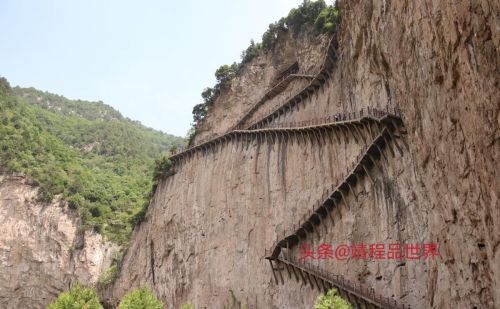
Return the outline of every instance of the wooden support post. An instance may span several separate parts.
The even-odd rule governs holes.
[[[326,225],[322,224],[321,223],[322,223],[322,219],[320,214],[315,211],[314,214],[315,215],[316,215],[320,222],[320,226],[321,225],[323,225],[325,231],[325,235],[329,234],[328,233],[328,231]]]
[[[383,151],[383,149],[381,149],[379,145],[375,143],[375,145],[379,151],[381,155],[384,159],[387,164],[389,164],[389,161],[387,157]]]
[[[379,173],[382,173],[382,171],[380,167],[378,166],[377,161],[372,155],[368,154],[368,156],[372,162],[374,166],[375,166]]]
[[[367,141],[365,137],[361,131],[356,124],[355,126],[354,124],[354,128],[363,141],[364,144],[367,145]]]
[[[269,259],[269,261],[273,274],[275,281],[276,284],[279,284],[278,279],[275,272],[275,268],[274,267],[271,259]]]
[[[318,241],[321,238],[319,232],[317,230],[316,228],[315,230],[314,223],[308,220],[305,222],[309,223],[309,224],[312,228],[313,232],[315,232],[318,237]]]
[[[311,275],[314,281],[315,282],[317,287],[320,292],[322,289],[320,286],[316,277],[317,276],[313,274]]]
[[[325,137],[326,136],[330,135],[328,134],[328,130],[326,126],[324,126],[320,128],[320,130],[324,145],[328,144],[327,143],[327,141]]]
[[[336,225],[335,224],[335,220],[334,222],[333,215],[331,213],[335,208],[335,203],[332,199],[332,201],[334,205],[332,209],[330,210],[328,210],[328,214],[332,223],[332,226]]]
[[[289,265],[286,263],[284,263],[286,269],[289,276],[289,279],[291,279],[291,273],[289,269]]]
[[[335,127],[334,128],[334,132],[333,130],[334,135],[337,140],[337,142],[340,144],[341,143],[340,138],[337,133],[337,132],[335,131],[340,130],[337,126]]]
[[[373,139],[374,139],[374,137],[371,126],[371,121],[366,123],[367,129],[369,133],[370,138]]]
[[[322,132],[321,128],[317,128],[316,131],[318,135],[318,140],[320,145],[325,145],[326,143],[326,142],[323,135],[322,136]]]
[[[329,289],[328,290],[328,285],[326,281],[322,278],[321,281],[323,288],[323,290],[325,294],[327,293]]]
[[[318,146],[321,146],[321,141],[316,131],[316,129],[312,129],[312,132],[315,139],[318,142]]]
[[[403,156],[403,152],[392,133],[388,130],[387,131],[387,132],[390,136],[394,144],[401,156]]]
[[[277,267],[278,271],[282,284],[284,284],[284,281],[281,270],[280,265],[282,262],[279,260],[275,260],[277,261],[278,269]]]
[[[344,136],[345,143],[348,144],[350,143],[349,133],[350,133],[346,126],[347,125],[341,124],[338,126],[340,127],[342,132]]]
[[[325,128],[326,130],[326,135],[327,135],[329,140],[331,144],[333,144],[333,140],[331,135],[334,134],[331,132],[334,132],[330,129],[332,129],[330,125],[329,127]]]
[[[386,134],[383,134],[381,135],[384,140],[386,144],[388,149],[389,149],[391,154],[393,158],[395,157],[395,153],[390,143],[390,140],[384,135]]]
[[[342,201],[343,200],[345,205],[346,205],[349,210],[350,208],[350,207],[347,201],[347,199],[344,194],[342,190],[340,188],[339,191],[342,197]]]
[[[361,165],[367,175],[373,185],[375,183],[370,174],[368,170],[364,164],[362,162]]]
[[[295,276],[297,282],[300,282],[300,280],[297,274],[294,266],[292,264],[291,267],[292,271],[294,275],[294,278]]]
[[[310,276],[309,272],[305,271],[304,272],[305,274],[313,290],[314,290],[314,285],[310,277]]]
[[[314,145],[313,140],[311,137],[310,132],[310,130],[308,129],[304,129],[304,133],[306,134],[307,138],[307,139],[311,144],[311,148]]]
[[[351,130],[350,125],[346,125],[347,130],[350,132],[353,137],[355,141],[355,142],[359,144],[359,140],[356,135],[354,129],[352,129]]]
[[[299,274],[302,279],[303,284],[301,285],[307,285],[307,283],[306,278],[305,278],[302,270],[301,269],[297,268],[297,270]]]
[[[358,201],[357,195],[350,183],[347,181],[348,186],[354,197],[356,202]]]

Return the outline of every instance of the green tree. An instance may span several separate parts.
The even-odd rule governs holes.
[[[215,73],[216,81],[217,79],[218,85],[215,87],[219,86],[220,87],[227,85],[235,76],[237,71],[237,64],[232,64],[234,65],[223,65],[218,68]]]
[[[352,309],[352,305],[348,302],[339,296],[336,289],[330,289],[327,293],[322,295],[318,297],[314,305],[314,309]]]
[[[201,121],[203,120],[206,115],[208,108],[208,107],[205,103],[201,103],[194,106],[192,111],[193,117],[193,121],[195,125]]]
[[[47,309],[103,309],[102,305],[100,304],[99,299],[96,293],[93,289],[83,287],[78,283],[69,290],[69,291],[61,293],[56,300],[47,307]]]
[[[318,31],[323,32],[334,32],[336,29],[340,19],[340,14],[338,8],[333,6],[327,6],[322,10],[318,16],[315,21],[315,26]]]
[[[217,81],[216,85],[212,88],[208,87],[203,90],[202,95],[204,102],[195,106],[192,111],[193,115],[193,133],[189,135],[191,142],[197,133],[196,129],[201,120],[206,116],[209,106],[214,103],[223,88],[230,83],[230,81],[240,73],[246,64],[259,55],[272,49],[275,45],[281,33],[291,30],[295,36],[306,30],[316,28],[315,36],[321,33],[331,33],[335,31],[340,19],[340,14],[337,6],[327,5],[324,0],[304,0],[299,6],[290,10],[287,16],[282,18],[278,21],[270,24],[268,28],[263,34],[261,43],[255,43],[252,39],[249,46],[241,53],[241,62],[230,65],[224,65],[218,68],[215,73]]]
[[[164,305],[161,301],[157,299],[153,293],[147,288],[141,288],[130,292],[126,294],[122,300],[119,305],[119,309],[163,309]]]
[[[216,89],[210,87],[206,87],[201,94],[204,103],[208,105],[214,103],[214,100],[217,94],[217,93]]]
[[[312,0],[304,0],[302,4],[297,8],[291,10],[286,18],[286,23],[288,27],[293,29],[296,34],[303,30],[305,25],[312,25],[315,21],[317,17],[320,13],[326,6],[324,0],[310,1]]]
[[[259,55],[262,49],[262,44],[260,43],[255,43],[253,39],[252,39],[249,46],[248,45],[247,49],[242,52],[241,58],[242,60],[240,65],[234,64],[233,63],[233,67],[237,68],[238,66],[242,67],[241,66],[249,62],[257,56]]]
[[[149,199],[153,181],[155,159],[167,154],[171,146],[179,146],[183,144],[183,139],[162,133],[143,126],[139,123],[125,118],[117,111],[101,102],[89,102],[69,99],[32,88],[12,88],[10,92],[1,89],[8,89],[8,82],[0,78],[0,162],[0,166],[14,172],[25,173],[39,188],[39,201],[50,203],[57,194],[68,202],[68,207],[78,211],[86,228],[101,232],[107,239],[122,245],[126,245],[136,217],[142,215],[143,207]]]

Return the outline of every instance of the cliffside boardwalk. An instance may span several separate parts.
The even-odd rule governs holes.
[[[401,114],[398,107],[386,105],[384,109],[370,108],[349,112],[340,112],[335,114],[306,121],[286,122],[279,122],[282,116],[297,109],[316,93],[326,83],[334,66],[336,55],[336,41],[334,36],[328,44],[321,69],[315,76],[301,76],[305,78],[312,78],[311,82],[294,96],[278,107],[267,111],[265,116],[249,125],[245,125],[249,118],[267,101],[285,88],[298,70],[296,63],[281,73],[269,91],[225,134],[205,141],[201,141],[186,149],[180,149],[169,158],[176,168],[181,168],[183,164],[198,155],[204,156],[216,153],[224,147],[231,146],[242,150],[254,143],[270,142],[313,143],[323,144],[353,140],[365,146],[350,169],[343,173],[340,181],[324,191],[321,201],[308,210],[301,221],[287,232],[283,232],[283,237],[277,240],[269,251],[265,251],[265,258],[269,261],[276,284],[284,284],[283,273],[286,269],[289,277],[310,285],[314,288],[325,291],[331,288],[337,288],[339,293],[358,308],[410,308],[392,299],[376,294],[374,290],[352,282],[339,275],[329,273],[314,266],[296,259],[290,255],[290,249],[311,235],[320,237],[320,225],[326,220],[336,221],[330,212],[341,203],[347,204],[347,196],[352,195],[357,199],[354,187],[363,176],[374,182],[371,170],[382,170],[378,162],[382,158],[389,163],[386,149],[393,158],[397,152],[403,156],[402,147],[398,144],[398,139],[402,141],[400,128],[402,125]],[[282,249],[287,249],[285,255]],[[371,140],[367,141],[367,134]]]
[[[366,146],[355,162],[336,187],[332,185],[331,190],[327,188],[322,197],[322,202],[315,205],[305,214],[305,220],[301,221],[287,233],[283,231],[284,237],[275,242],[270,252],[266,250],[265,255],[269,261],[276,283],[279,283],[277,273],[281,279],[281,283],[285,284],[282,273],[285,269],[291,279],[292,272],[299,282],[298,272],[304,284],[310,283],[312,288],[316,287],[320,290],[327,290],[335,286],[339,293],[359,308],[410,308],[403,304],[399,304],[396,300],[377,295],[374,290],[348,281],[342,276],[329,273],[307,263],[299,261],[290,255],[290,249],[298,245],[311,234],[320,238],[320,226],[324,220],[331,220],[333,225],[335,221],[330,212],[341,203],[348,205],[347,195],[351,194],[357,199],[354,187],[361,177],[368,177],[373,184],[374,180],[369,171],[373,169],[381,170],[380,165],[376,162],[383,158],[388,162],[388,157],[383,151],[387,148],[394,158],[395,152],[391,147],[391,141],[397,146],[396,138],[400,137],[398,131],[401,121],[397,110],[392,114],[376,110],[370,110],[375,114],[380,116],[381,131],[368,146]],[[284,255],[282,249],[287,249]],[[325,229],[325,234],[329,231]]]

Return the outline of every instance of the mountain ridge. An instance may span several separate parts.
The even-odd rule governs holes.
[[[0,156],[0,164],[10,171],[23,173],[33,179],[33,183],[40,187],[39,201],[50,202],[55,195],[61,194],[71,208],[78,209],[85,226],[103,234],[116,243],[125,244],[136,220],[132,218],[142,210],[148,202],[154,168],[154,161],[169,153],[169,148],[181,146],[184,142],[182,138],[146,127],[139,122],[122,116],[119,111],[104,103],[68,99],[63,96],[31,88],[11,87],[4,79],[0,96],[0,104],[2,123],[0,130],[2,152]]]

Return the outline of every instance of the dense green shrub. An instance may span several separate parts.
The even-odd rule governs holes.
[[[221,66],[216,70],[215,75],[217,82],[216,88],[222,87],[228,84],[236,75],[238,69],[238,65],[235,63],[231,64],[233,65],[223,65]],[[203,98],[203,93],[202,96]]]
[[[33,89],[14,88],[12,93],[0,93],[0,164],[8,170],[27,174],[39,188],[39,201],[49,203],[58,193],[66,200],[69,208],[78,210],[86,227],[103,233],[106,238],[121,244],[125,244],[133,227],[131,219],[141,212],[148,198],[153,182],[155,159],[168,152],[172,145],[182,146],[183,139],[155,131],[124,118],[110,107],[97,102],[74,101]]]
[[[172,167],[173,167],[172,163],[168,157],[167,156],[163,156],[162,158],[156,160],[155,162],[155,166],[153,178],[154,181],[157,181],[169,176],[172,175]]]
[[[99,276],[98,280],[98,284],[101,285],[108,285],[112,283],[116,280],[118,273],[118,269],[117,265],[111,265],[106,271]]]
[[[262,48],[265,50],[269,50],[273,48],[279,34],[288,30],[287,26],[286,25],[286,18],[281,18],[280,20],[274,23],[271,23],[268,28],[264,33],[262,36]]]
[[[235,67],[234,74],[231,78],[232,80],[236,74],[241,67],[252,60],[260,54],[262,50],[262,44],[260,43],[255,43],[253,39],[252,39],[250,44],[247,48],[247,49],[242,52],[241,57],[241,62],[239,65],[234,63],[233,64],[234,69]]]
[[[61,293],[55,301],[46,308],[49,309],[103,309],[102,305],[100,304],[99,299],[96,293],[93,289],[83,287],[77,283],[69,291]]]
[[[339,296],[336,289],[332,289],[328,291],[326,295],[324,294],[318,297],[314,305],[314,309],[352,309],[352,305],[348,302]]]
[[[314,24],[315,21],[320,13],[326,6],[325,2],[322,0],[313,1],[309,0],[304,0],[302,4],[297,8],[293,8],[285,19],[285,22],[288,28],[291,28],[296,34],[301,32],[302,30],[306,29],[306,26]]]
[[[317,31],[324,32],[335,32],[340,19],[340,13],[337,7],[327,6],[322,10],[318,16],[315,21],[315,27]]]
[[[122,300],[119,305],[119,309],[163,309],[164,305],[161,301],[157,299],[153,293],[147,288],[140,288],[126,294]]]

